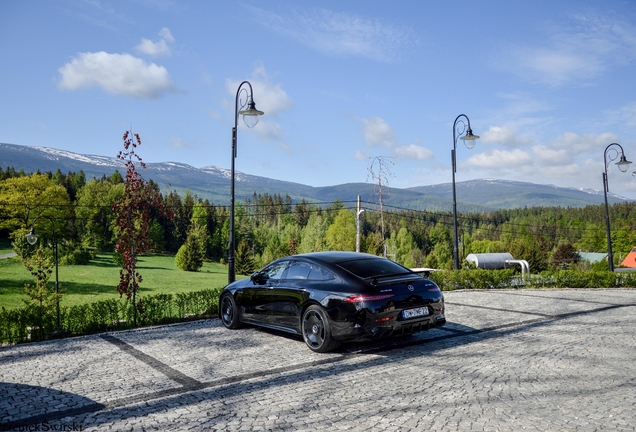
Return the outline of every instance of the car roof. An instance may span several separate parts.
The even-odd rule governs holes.
[[[292,259],[296,257],[306,258],[333,264],[338,262],[356,259],[385,259],[382,257],[370,254],[346,251],[325,251],[321,252],[314,252],[295,255],[287,258]]]

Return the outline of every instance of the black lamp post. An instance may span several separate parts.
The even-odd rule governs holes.
[[[251,84],[247,81],[243,81],[239,86],[237,90],[235,102],[234,119],[234,126],[232,130],[232,148],[231,171],[231,186],[230,209],[230,231],[228,265],[228,284],[235,281],[235,230],[234,226],[235,208],[235,159],[237,155],[237,136],[238,118],[239,114],[243,115],[243,119],[245,123],[249,128],[253,128],[258,122],[259,116],[264,114],[264,112],[257,110],[253,98],[253,92]],[[241,102],[239,109],[239,102],[241,92],[245,92],[246,100]],[[249,91],[244,86],[249,87]]]
[[[453,199],[453,212],[454,234],[454,246],[453,251],[454,267],[455,271],[459,269],[458,242],[457,211],[456,188],[455,182],[457,138],[465,132],[467,133],[460,138],[468,149],[472,149],[476,144],[479,137],[478,135],[474,135],[471,128],[469,118],[464,114],[460,114],[455,120],[453,126],[453,149],[451,154],[452,158],[452,177]],[[465,118],[466,122],[463,121],[462,117]],[[459,120],[460,125],[457,124]]]
[[[32,224],[30,232],[26,235],[26,239],[29,244],[34,245],[37,241],[39,236],[36,233],[34,227],[35,223],[38,219],[43,218],[47,219],[51,222],[52,230],[52,237],[51,239],[54,252],[55,266],[55,291],[56,295],[59,293],[58,261],[58,244],[55,235],[55,227],[54,220],[46,216],[39,216],[34,219]],[[56,296],[56,330],[58,333],[60,329],[60,312],[59,297]]]
[[[624,151],[621,145],[617,143],[612,143],[606,147],[604,154],[604,172],[602,173],[603,179],[604,194],[606,218],[606,225],[608,248],[608,254],[609,270],[613,272],[614,270],[612,246],[610,226],[607,192],[609,191],[608,186],[607,168],[609,163],[617,159],[619,155],[619,150],[610,147],[616,146],[620,148],[620,160],[616,164],[621,172],[625,172],[629,169],[629,165],[633,162],[627,160],[624,154]],[[611,148],[613,152],[610,157],[608,162],[608,151]]]

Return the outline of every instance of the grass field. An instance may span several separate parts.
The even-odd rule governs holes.
[[[175,293],[197,291],[209,288],[221,287],[227,284],[227,267],[216,263],[204,263],[200,272],[184,272],[177,268],[172,255],[139,256],[138,267],[143,278],[138,295],[142,296],[163,293]],[[113,262],[110,254],[100,254],[87,266],[59,266],[59,284],[64,293],[60,305],[65,306],[85,303],[119,297],[116,287],[119,282],[119,267]],[[24,306],[24,302],[28,297],[24,292],[24,284],[29,283],[34,284],[34,279],[28,272],[18,258],[0,259],[0,307],[11,309]],[[55,269],[48,283],[53,286],[55,279]]]

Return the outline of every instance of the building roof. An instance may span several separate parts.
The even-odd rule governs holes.
[[[585,252],[584,252],[578,252],[578,254],[581,260],[585,260],[588,261],[593,264],[607,259],[608,253]]]
[[[626,267],[632,268],[636,268],[636,247],[634,247],[621,263],[621,266]]]

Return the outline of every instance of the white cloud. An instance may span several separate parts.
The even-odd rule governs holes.
[[[290,109],[293,105],[292,101],[283,89],[281,84],[272,84],[266,81],[260,80],[249,80],[252,87],[253,93],[252,97],[256,105],[256,108],[264,112],[264,116],[275,116],[279,113]],[[237,92],[242,81],[227,79],[226,84],[227,92],[233,95],[232,106],[235,105]],[[249,89],[249,85],[243,85],[239,97],[239,109],[247,100]]]
[[[166,55],[170,55],[170,49],[167,44],[163,39],[156,43],[144,38],[143,37],[141,43],[135,47],[137,51],[143,54],[148,55],[153,57],[157,57]]]
[[[367,147],[382,148],[391,150],[393,157],[403,157],[409,159],[421,160],[432,159],[434,156],[432,151],[420,145],[416,142],[408,145],[399,145],[396,139],[394,130],[381,117],[371,117],[367,118],[360,118],[364,140]],[[368,157],[366,152],[356,151],[356,159],[361,160],[361,158]]]
[[[170,146],[173,148],[180,149],[192,147],[187,143],[182,140],[182,139],[172,136],[170,138]]]
[[[163,39],[170,43],[174,43],[176,41],[175,40],[171,32],[168,28],[164,27],[160,30],[159,34]]]
[[[569,163],[572,161],[572,157],[566,149],[553,149],[548,147],[544,145],[538,145],[531,148],[534,154],[534,158],[536,162],[540,165],[545,166],[557,166]]]
[[[462,165],[466,167],[472,167],[490,170],[497,170],[514,168],[516,167],[532,165],[533,159],[531,155],[524,151],[519,149],[509,150],[497,150],[495,149],[482,152],[472,156],[465,162]]]
[[[489,130],[481,133],[480,138],[482,143],[487,144],[499,144],[505,147],[525,147],[531,142],[530,138],[521,136],[507,127],[490,126]]]
[[[175,39],[172,35],[169,29],[164,27],[159,33],[162,38],[158,42],[154,42],[148,39],[143,38],[140,44],[134,48],[140,53],[154,57],[165,56],[171,55],[171,51],[168,42],[173,43]]]
[[[586,83],[613,67],[626,65],[636,60],[636,27],[625,21],[606,15],[589,13],[572,16],[570,22],[557,26],[553,26],[549,31],[549,39],[541,46],[515,46],[509,48],[509,54],[502,67],[513,71],[524,77],[552,86],[556,86],[574,83]]]
[[[337,55],[344,56],[351,55],[369,58],[377,61],[392,62],[400,57],[404,47],[414,42],[413,32],[405,26],[388,24],[379,20],[366,18],[361,16],[342,12],[336,12],[325,9],[315,9],[310,12],[291,11],[284,14],[278,14],[255,7],[245,5],[255,22],[274,31],[297,41],[317,51],[331,55]]]
[[[420,160],[433,159],[433,153],[429,150],[424,147],[415,144],[411,144],[407,146],[400,146],[395,149],[395,154],[398,156],[403,156],[412,159]]]
[[[365,152],[360,150],[356,150],[355,155],[355,159],[359,161],[365,161],[369,159],[369,154]]]
[[[633,128],[636,127],[636,102],[631,102],[615,110],[608,112],[608,121],[612,124],[623,124]]]
[[[104,52],[96,52],[94,53],[80,53],[68,63],[63,66],[58,70],[61,76],[58,82],[58,88],[65,90],[75,90],[83,88],[100,88],[109,93],[124,95],[136,98],[149,99],[154,99],[177,90],[166,69],[153,63],[149,64],[142,60],[127,54],[111,54]]]
[[[378,117],[361,118],[365,143],[368,147],[374,147],[393,148],[396,144],[395,135],[393,129],[382,119]]]
[[[276,118],[279,113],[289,110],[293,106],[293,102],[286,92],[282,89],[282,84],[274,84],[267,80],[267,74],[263,65],[258,65],[255,69],[252,75],[255,78],[249,80],[249,85],[245,84],[241,81],[230,79],[226,80],[226,91],[233,96],[231,101],[223,101],[223,105],[234,112],[236,101],[238,91],[238,110],[248,102],[248,97],[252,97],[257,109],[264,112],[264,115],[260,117],[257,125],[249,131],[262,140],[276,141],[276,145],[288,153],[292,152],[286,144],[280,141],[287,135],[285,129],[278,123],[272,120]],[[239,122],[239,127],[247,129],[241,120]],[[249,94],[250,84],[252,88],[252,94]]]
[[[271,140],[276,141],[282,139],[286,134],[285,130],[277,123],[265,120],[259,120],[259,123],[254,128],[250,129],[255,135],[261,139],[266,140]]]
[[[562,134],[549,144],[549,146],[559,149],[566,149],[570,154],[575,155],[588,152],[597,152],[601,155],[604,148],[612,142],[616,142],[618,138],[616,134],[607,132],[599,134],[594,133],[582,134],[577,134],[570,132],[566,132]]]

